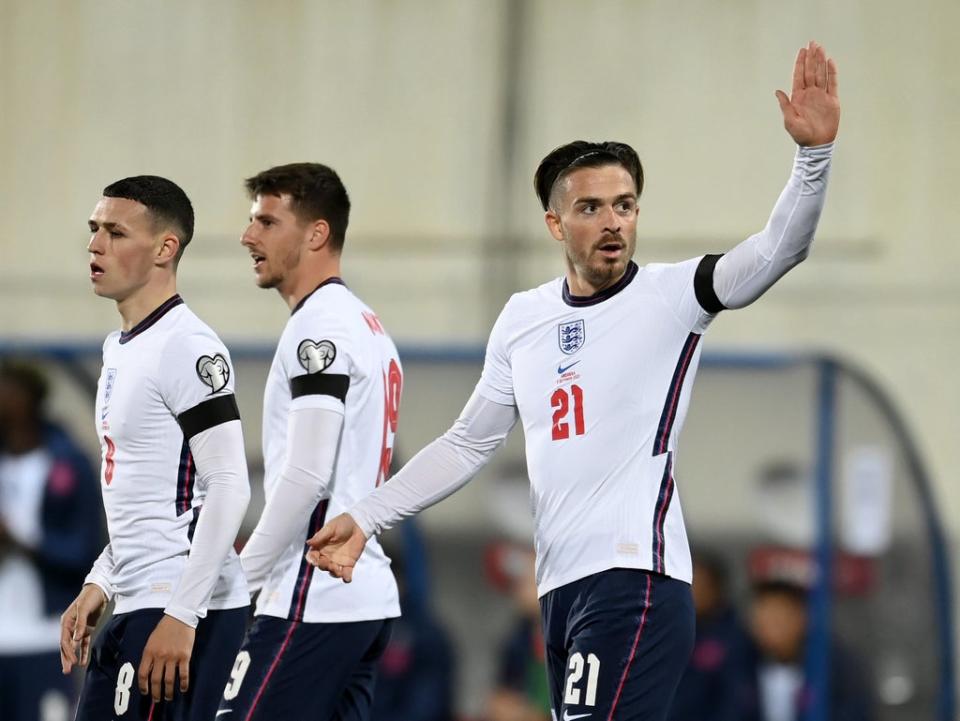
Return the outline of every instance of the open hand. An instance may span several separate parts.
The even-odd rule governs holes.
[[[179,674],[180,689],[182,693],[188,692],[189,684],[189,667],[195,636],[195,629],[168,615],[164,615],[148,639],[143,652],[138,672],[138,679],[140,691],[143,696],[150,695],[155,703],[159,703],[161,699],[161,689],[164,700],[171,701],[173,697],[175,680]]]
[[[306,544],[312,549],[305,555],[309,563],[328,572],[332,577],[340,578],[348,584],[352,579],[352,572],[364,549],[367,539],[363,532],[350,515],[345,513],[336,517],[324,525]]]
[[[70,673],[75,665],[86,666],[89,660],[89,651],[92,634],[106,605],[107,599],[103,591],[94,584],[88,584],[82,587],[81,592],[62,615],[60,621],[61,628],[60,649],[62,670],[65,675]]]
[[[792,92],[790,98],[782,91],[777,89],[776,94],[784,119],[785,128],[799,146],[812,146],[831,143],[837,135],[840,116],[840,105],[838,96],[837,67],[833,59],[827,56],[822,46],[811,40],[808,46],[799,50],[795,63]]]

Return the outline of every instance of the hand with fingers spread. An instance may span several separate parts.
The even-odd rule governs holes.
[[[832,142],[837,135],[840,116],[840,104],[838,96],[837,67],[833,59],[827,56],[822,46],[811,40],[808,46],[799,50],[794,69],[792,91],[790,97],[780,90],[775,91],[784,119],[785,128],[799,146],[816,146]]]
[[[60,650],[62,670],[65,675],[70,673],[75,665],[85,667],[89,660],[89,653],[92,634],[107,603],[107,599],[103,591],[96,584],[87,584],[82,588],[81,592],[62,615],[60,621],[61,629]]]
[[[169,701],[173,699],[174,685],[178,676],[181,693],[187,692],[189,687],[189,668],[195,636],[195,629],[168,615],[164,615],[149,638],[143,652],[138,672],[138,681],[141,694],[145,696],[150,695],[154,702],[158,703],[163,698]]]
[[[345,513],[336,517],[324,525],[306,544],[312,549],[306,555],[308,562],[317,567],[328,572],[333,578],[340,578],[347,583],[351,582],[353,569],[360,557],[366,544],[367,538],[353,518]]]

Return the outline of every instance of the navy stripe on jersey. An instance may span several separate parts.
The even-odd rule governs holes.
[[[667,451],[670,436],[675,419],[684,380],[701,336],[690,332],[680,354],[667,395],[654,443],[653,456],[659,455]]]
[[[577,307],[591,306],[602,302],[616,295],[630,284],[637,274],[639,269],[635,262],[630,261],[624,274],[618,281],[611,286],[590,296],[575,296],[570,293],[569,287],[566,279],[564,279],[562,287],[562,299],[567,305]]]
[[[714,269],[722,254],[708,254],[703,257],[697,267],[694,277],[694,286],[695,294],[699,304],[707,313],[714,314],[727,309],[716,295],[714,284]]]
[[[170,310],[184,302],[178,294],[170,298],[149,314],[141,321],[128,331],[122,331],[119,342],[120,344],[124,344],[151,327]]]
[[[672,472],[672,462],[673,456],[672,452],[667,454],[667,458],[654,512],[653,527],[652,570],[658,573],[664,573],[665,542],[664,527],[675,485]]]
[[[305,556],[310,549],[305,543],[296,580],[294,586],[290,607],[287,618],[292,621],[302,621],[308,592],[315,567],[308,563]],[[324,523],[329,500],[325,499],[320,501],[312,513],[305,541],[308,540],[320,530]]]
[[[190,510],[194,493],[194,484],[196,473],[196,469],[189,446],[187,438],[184,438],[181,450],[177,481],[176,504],[176,511],[178,516]]]
[[[240,419],[240,414],[234,394],[230,394],[208,399],[181,413],[177,418],[186,440],[212,427],[231,421]]]
[[[293,309],[291,312],[291,316],[300,310],[308,299],[315,293],[326,285],[334,284],[346,286],[346,285],[340,277],[333,276],[333,277],[328,278],[319,284],[316,288],[301,299]]]
[[[199,518],[200,513],[202,506],[198,506],[193,509],[193,518],[188,528],[188,541],[192,543],[194,535]]]
[[[341,402],[345,402],[345,398],[349,388],[350,380],[348,375],[340,374],[325,374],[321,372],[296,376],[290,380],[291,396],[295,398],[308,395],[326,395],[338,398]]]

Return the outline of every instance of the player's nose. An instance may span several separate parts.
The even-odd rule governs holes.
[[[614,232],[619,232],[621,226],[620,219],[612,206],[604,206],[600,213],[600,217],[603,223],[604,229]]]
[[[91,232],[90,240],[88,241],[87,248],[88,252],[98,254],[103,254],[103,245],[100,231]]]

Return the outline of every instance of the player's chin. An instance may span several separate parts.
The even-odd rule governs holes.
[[[102,280],[96,280],[92,282],[92,289],[95,295],[105,298],[117,300],[118,293],[107,285],[103,284]]]
[[[600,257],[593,265],[594,272],[599,277],[607,281],[614,280],[624,273],[629,259],[624,252],[618,257],[614,258],[606,257]]]
[[[271,289],[276,287],[280,280],[274,276],[257,273],[255,280],[257,286],[262,289]]]

